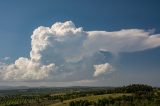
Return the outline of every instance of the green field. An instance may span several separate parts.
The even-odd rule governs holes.
[[[56,103],[48,106],[68,106],[70,101],[74,101],[83,100],[96,101],[99,99],[113,97],[114,98],[119,97],[124,95],[129,96],[133,94],[127,93],[116,93],[114,94],[109,94],[99,95],[95,95],[83,97],[78,98],[74,99],[68,100],[63,101],[63,103]]]
[[[126,86],[113,88],[101,87],[76,87],[48,88],[34,88],[28,89],[8,90],[0,90],[0,106],[160,106],[160,88],[158,88],[142,84],[134,84]]]

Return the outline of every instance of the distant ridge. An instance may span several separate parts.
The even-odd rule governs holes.
[[[29,89],[31,87],[25,86],[0,86],[0,90],[8,90],[21,89]]]

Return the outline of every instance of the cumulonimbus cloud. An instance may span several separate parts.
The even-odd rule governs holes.
[[[59,22],[55,23],[50,27],[45,27],[41,26],[35,29],[31,37],[31,47],[32,47],[29,58],[21,57],[14,62],[16,63],[10,64],[0,63],[0,80],[20,81],[39,80],[53,80],[71,78],[67,76],[73,76],[73,81],[75,77],[74,76],[78,76],[79,80],[87,79],[87,77],[91,78],[91,77],[100,75],[107,72],[109,66],[111,69],[111,65],[103,63],[101,65],[94,65],[98,63],[91,61],[95,54],[101,50],[113,53],[128,52],[141,51],[147,49],[154,48],[160,46],[160,34],[153,34],[149,31],[145,31],[140,29],[125,29],[118,31],[109,32],[105,31],[84,31],[83,28],[76,28],[72,21],[68,21],[63,23]],[[105,69],[100,71],[98,70],[99,66],[105,66],[101,69]],[[95,68],[95,72],[93,71]]]

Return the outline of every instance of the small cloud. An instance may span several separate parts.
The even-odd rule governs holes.
[[[83,80],[75,81],[76,83],[83,84],[93,83],[97,81],[95,78],[94,80],[92,79],[93,80],[89,79],[91,80],[85,79],[87,80]]]
[[[11,60],[10,59],[10,57],[5,57],[0,60],[5,61]]]
[[[9,57],[5,57],[4,60],[9,60],[11,58]]]
[[[105,64],[94,65],[94,67],[95,71],[93,76],[96,77],[98,76],[106,73],[111,72],[112,68],[112,67],[109,63],[105,63]]]

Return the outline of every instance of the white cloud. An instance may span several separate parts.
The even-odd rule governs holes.
[[[143,30],[137,29],[125,29],[127,30],[122,30],[113,32],[99,31],[89,31],[88,34],[88,40],[85,42],[85,46],[87,49],[90,48],[89,51],[91,53],[95,52],[96,51],[101,49],[107,51],[114,53],[124,52],[128,52],[141,51],[143,50],[152,48],[160,46],[160,34],[155,35],[151,35],[150,32],[147,32]]]
[[[127,52],[141,51],[147,49],[154,48],[160,46],[160,34],[153,34],[153,31],[146,31],[139,29],[128,29],[117,31],[112,32],[102,31],[85,31],[81,28],[76,28],[73,22],[69,21],[63,23],[59,22],[55,23],[50,27],[45,27],[41,26],[35,29],[31,37],[31,46],[32,48],[30,52],[30,57],[28,58],[21,57],[15,61],[15,63],[9,65],[4,63],[0,63],[0,74],[1,80],[14,80],[18,81],[41,80],[55,80],[55,81],[59,79],[64,80],[72,78],[73,81],[74,79],[81,80],[93,77],[93,71],[95,67],[99,67],[102,65],[94,65],[98,62],[106,67],[102,70],[108,70],[109,64],[104,64],[104,62],[100,63],[101,60],[92,61],[92,59],[99,50],[107,51],[112,53]],[[95,71],[96,74],[94,76],[100,75],[104,71]]]
[[[0,60],[5,61],[11,60],[10,59],[10,57],[5,57]]]
[[[106,63],[104,64],[94,65],[94,67],[95,71],[93,76],[96,77],[103,74],[110,72],[112,70],[112,66],[108,63]]]
[[[5,62],[6,61],[10,59],[10,57],[4,57]]]
[[[77,60],[81,59],[80,55],[82,54],[82,47],[83,43],[87,36],[87,35],[83,30],[82,28],[76,28],[74,24],[70,21],[66,21],[68,22],[62,23],[59,22],[54,24],[51,28],[45,27],[40,27],[36,29],[33,33],[32,37],[32,49],[30,55],[31,53],[31,59],[35,61],[39,61],[48,62],[52,61],[57,62],[57,61],[58,60],[54,61],[55,58],[61,60],[61,59],[67,61]],[[50,57],[51,57],[51,61],[48,57],[46,60],[46,56]],[[53,57],[57,55],[60,55],[60,57]],[[43,56],[44,54],[45,56]]]
[[[22,80],[20,81],[35,80],[39,80],[43,79],[50,76],[48,75],[53,72],[55,68],[55,65],[53,64],[46,65],[42,65],[39,63],[34,62],[30,60],[29,60],[26,58],[21,57],[20,59],[19,57],[19,59],[15,61],[15,64],[5,65],[7,64],[2,64],[0,65],[4,67],[0,70],[4,70],[1,73],[1,77],[3,80],[7,80],[11,81],[13,80],[17,81]]]

